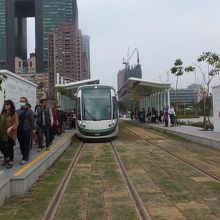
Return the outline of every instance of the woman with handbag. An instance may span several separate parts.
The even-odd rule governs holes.
[[[17,134],[17,130],[19,122],[18,115],[15,110],[15,106],[13,102],[10,100],[5,100],[4,103],[0,118],[0,149],[2,153],[4,156],[4,160],[2,164],[3,166],[7,164],[7,169],[9,169],[14,165],[12,164],[14,157],[14,146],[16,143]]]

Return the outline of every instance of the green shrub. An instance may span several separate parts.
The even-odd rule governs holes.
[[[184,125],[196,127],[203,128],[203,122],[193,122],[189,121],[185,122],[181,121],[179,123],[182,125]],[[212,123],[209,123],[207,120],[207,129],[210,130],[214,130],[214,127]]]
[[[185,115],[181,114],[179,114],[178,113],[177,118],[181,119],[182,117],[182,119],[187,118],[199,118],[199,116],[197,114],[193,113]]]

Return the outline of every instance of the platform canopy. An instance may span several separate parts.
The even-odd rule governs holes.
[[[140,101],[139,102],[139,108],[144,108],[146,109],[150,107],[155,109],[158,111],[168,106],[170,106],[170,97],[169,90],[172,84],[168,83],[163,83],[148,81],[142,79],[134,78],[129,78],[118,91],[118,95],[122,100],[125,96],[127,100],[127,101],[136,100]]]
[[[71,109],[75,108],[75,104],[74,99],[75,101],[75,97],[74,95],[79,87],[85,85],[92,85],[99,84],[99,80],[97,79],[87,79],[89,80],[84,80],[73,82],[62,84],[56,84],[55,87],[56,87],[58,92],[57,93],[57,97],[58,105],[62,106],[63,109]]]
[[[149,96],[159,91],[169,89],[171,85],[170,83],[160,83],[156,82],[148,81],[141,79],[135,78],[131,77],[133,78],[129,78],[118,91],[118,96],[121,97],[122,97],[127,94],[131,94],[139,96]]]
[[[89,80],[84,80],[73,82],[62,84],[57,84],[55,85],[56,89],[58,87],[63,88],[68,90],[72,90],[76,92],[76,91],[80,86],[87,85],[99,84],[99,80],[97,79],[87,79]]]

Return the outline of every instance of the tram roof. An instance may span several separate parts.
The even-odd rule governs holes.
[[[99,80],[97,79],[87,79],[89,80],[84,80],[73,82],[62,84],[56,84],[55,87],[59,87],[64,88],[70,90],[77,91],[77,89],[81,86],[86,85],[90,85],[99,84]]]
[[[131,93],[140,96],[148,96],[154,93],[165,89],[169,89],[171,86],[171,84],[169,83],[160,83],[151,81],[147,81],[142,79],[136,78],[131,77],[126,81],[118,91],[119,98],[129,93]]]

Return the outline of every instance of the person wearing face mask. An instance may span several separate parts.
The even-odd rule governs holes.
[[[21,97],[20,100],[20,107],[17,111],[19,118],[18,134],[17,135],[20,146],[20,148],[22,155],[22,159],[20,163],[20,165],[24,165],[29,159],[30,153],[30,142],[32,137],[32,133],[33,133],[35,129],[34,114],[32,110],[28,106],[28,101],[26,97]]]

